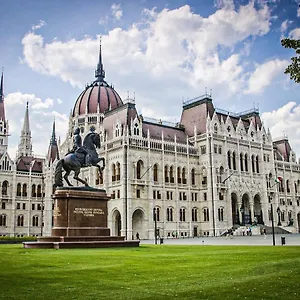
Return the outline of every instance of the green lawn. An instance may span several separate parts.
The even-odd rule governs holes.
[[[41,299],[45,300],[76,299],[211,299],[276,299],[285,300],[300,299],[300,247],[292,246],[285,247],[259,246],[191,246],[149,245],[136,248],[94,249],[50,250],[23,249],[21,245],[0,245],[0,299]]]

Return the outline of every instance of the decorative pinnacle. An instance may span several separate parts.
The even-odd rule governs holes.
[[[101,36],[100,39],[100,43],[99,56],[99,60],[97,65],[97,69],[95,71],[95,77],[100,81],[98,82],[103,82],[105,77],[105,72],[103,67],[102,58],[102,53]]]

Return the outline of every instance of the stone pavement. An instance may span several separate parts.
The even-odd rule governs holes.
[[[267,246],[273,246],[273,240],[272,235],[267,235],[266,240],[263,235],[256,235],[254,236],[233,236],[232,238],[220,237],[210,237],[188,238],[182,238],[176,239],[168,238],[164,238],[163,243],[167,245],[247,245],[251,246],[255,245],[260,246],[264,245]],[[300,246],[300,234],[286,234],[284,235],[275,235],[275,245],[281,245],[281,237],[285,237],[285,246],[296,246],[294,245]],[[154,240],[141,240],[141,244],[155,244]],[[160,244],[159,238],[157,243]]]

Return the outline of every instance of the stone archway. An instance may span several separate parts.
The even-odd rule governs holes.
[[[257,221],[257,224],[264,224],[262,211],[261,204],[261,199],[260,195],[256,194],[254,197],[254,216],[255,220],[253,221]]]
[[[138,238],[137,237],[137,232],[138,234],[140,239],[144,239],[148,238],[145,226],[145,221],[144,223],[145,216],[144,212],[140,209],[137,209],[133,212],[132,217],[132,234],[134,239]]]
[[[232,216],[232,224],[235,225],[240,224],[239,216],[238,211],[238,205],[237,201],[238,203],[237,195],[235,193],[231,193],[231,200]]]
[[[249,199],[249,195],[245,193],[242,197],[242,204],[240,209],[242,216],[242,218],[241,225],[252,224],[251,215],[250,203]]]
[[[116,209],[113,213],[112,218],[112,230],[111,235],[116,236],[121,236],[121,215],[119,211],[117,210]]]

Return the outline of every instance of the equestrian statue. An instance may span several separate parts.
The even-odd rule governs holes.
[[[55,171],[55,186],[59,187],[63,187],[63,177],[68,185],[72,186],[68,179],[71,171],[74,171],[74,179],[82,183],[86,186],[89,186],[86,181],[78,177],[80,173],[80,169],[85,167],[96,166],[98,169],[100,178],[103,178],[103,170],[105,167],[105,161],[104,157],[99,157],[97,153],[96,148],[100,148],[101,144],[99,134],[95,132],[95,128],[96,127],[92,126],[89,132],[84,139],[83,144],[80,134],[80,129],[78,128],[75,129],[73,139],[73,149],[66,154],[64,158],[58,161]],[[98,163],[102,161],[102,168]],[[62,176],[63,169],[65,172],[64,176]]]

